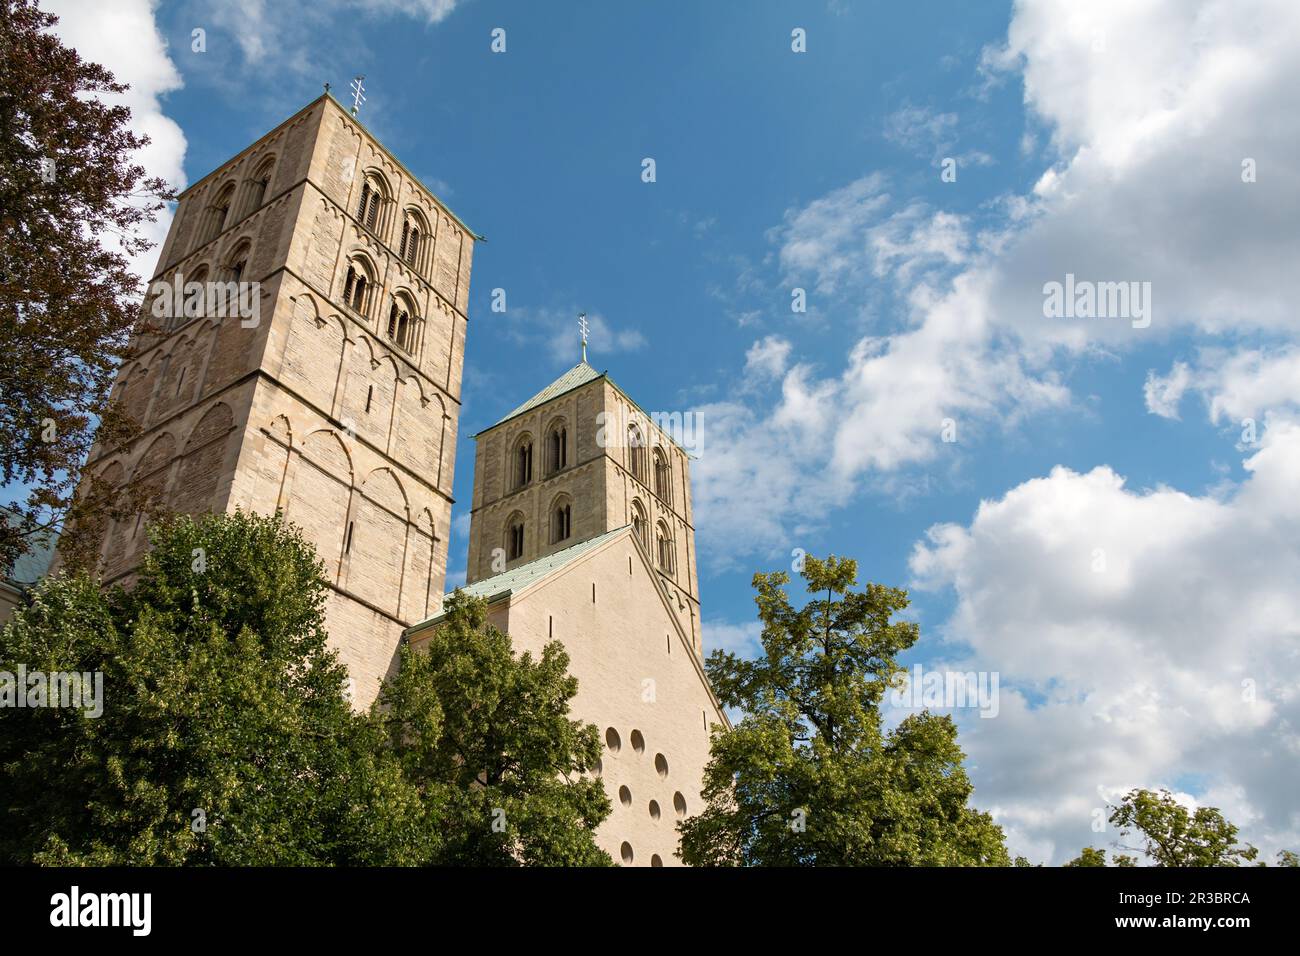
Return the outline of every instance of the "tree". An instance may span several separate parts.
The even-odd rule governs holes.
[[[150,530],[152,545],[133,590],[103,592],[85,575],[55,576],[36,589],[33,602],[0,633],[0,671],[97,672],[103,675],[102,716],[61,708],[0,708],[0,861],[102,865],[424,863],[437,851],[436,807],[408,783],[371,722],[353,711],[345,695],[346,673],[326,644],[323,610],[327,585],[312,547],[279,519],[238,514],[174,519]]]
[[[1080,856],[1065,864],[1066,867],[1107,867],[1105,850],[1089,847],[1085,847],[1081,852]],[[1133,857],[1125,855],[1115,855],[1113,865],[1117,867],[1134,867],[1136,862]]]
[[[783,572],[754,575],[764,654],[756,660],[742,660],[733,653],[716,651],[707,659],[707,672],[722,703],[746,714],[732,730],[715,727],[704,782],[705,811],[681,824],[681,859],[692,865],[1010,865],[1001,830],[988,815],[966,806],[971,791],[952,719],[924,713],[909,716],[888,734],[882,731],[881,699],[902,670],[895,658],[919,639],[917,624],[891,619],[908,606],[906,591],[874,584],[856,592],[856,562],[831,556],[824,561],[807,557],[801,573],[813,598],[796,610],[783,589],[790,577]]]
[[[12,498],[13,519],[0,522],[0,578],[38,535],[62,529],[61,553],[69,566],[86,563],[106,520],[139,508],[129,489],[118,489],[89,474],[77,494],[79,471],[95,439],[111,447],[133,433],[133,423],[108,401],[116,368],[127,353],[131,329],[140,313],[140,285],[127,260],[151,246],[138,232],[173,195],[163,180],[149,177],[130,157],[149,140],[128,130],[130,112],[125,106],[106,106],[98,96],[126,90],[104,67],[86,62],[49,32],[58,19],[38,9],[34,0],[5,0],[0,18],[0,355],[0,484]]]
[[[577,692],[577,681],[567,673],[568,656],[559,642],[548,643],[536,661],[528,652],[515,656],[508,636],[486,622],[486,602],[457,590],[445,603],[446,619],[426,644],[415,651],[404,644],[397,676],[385,684],[372,714],[410,781],[425,795],[442,803],[444,843],[434,861],[443,865],[611,865],[610,857],[595,845],[594,830],[610,813],[611,806],[600,779],[590,775],[601,753],[597,728],[569,718],[569,702]]]
[[[1290,850],[1282,850],[1277,854],[1278,858],[1278,866],[1285,867],[1300,867],[1300,854]]]
[[[1217,808],[1201,807],[1192,812],[1176,800],[1168,790],[1133,789],[1110,814],[1110,822],[1120,829],[1122,838],[1134,830],[1142,836],[1143,846],[1139,848],[1156,866],[1185,867],[1237,866],[1243,861],[1254,861],[1258,850],[1249,844],[1237,846],[1237,827],[1225,819]]]

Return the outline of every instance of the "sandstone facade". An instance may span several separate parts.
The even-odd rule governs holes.
[[[283,509],[317,547],[332,585],[328,611],[331,637],[354,678],[356,703],[367,705],[393,665],[402,630],[438,607],[444,584],[471,261],[475,236],[328,94],[314,102],[182,194],[153,283],[258,283],[257,322],[245,315],[153,318],[137,338],[135,358],[122,369],[114,389],[144,430],[128,447],[94,449],[87,467],[118,481],[141,482],[168,509],[181,512]],[[99,569],[109,583],[130,576],[145,548],[143,520],[118,521],[106,532]],[[156,312],[151,294],[145,314]]]

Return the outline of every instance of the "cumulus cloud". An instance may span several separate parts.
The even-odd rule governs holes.
[[[776,500],[790,503],[786,524],[798,523],[950,450],[941,445],[945,419],[955,424],[962,446],[1026,415],[1073,404],[1061,370],[1081,355],[1118,352],[1183,336],[1241,335],[1264,331],[1292,340],[1300,274],[1290,265],[1300,254],[1300,180],[1282,173],[1300,149],[1300,114],[1276,109],[1300,82],[1300,7],[1282,0],[1131,3],[1115,0],[1079,5],[1057,0],[1026,0],[1015,5],[1006,42],[984,53],[986,71],[1022,75],[1028,119],[1050,139],[1051,162],[1028,193],[1003,196],[992,208],[1002,213],[976,233],[962,215],[893,197],[887,176],[876,171],[789,210],[769,233],[781,285],[808,288],[819,312],[871,325],[838,368],[791,367],[768,408],[749,398],[745,415],[722,416],[733,428],[711,427],[710,453],[697,469],[701,528],[712,522],[726,529],[716,542],[731,551],[764,545],[749,529],[748,481],[761,473],[782,481]],[[1044,317],[1044,285],[1069,276],[1088,282],[1150,282],[1152,299],[1151,327],[1135,329],[1132,315],[1089,319]],[[1289,364],[1263,362],[1256,371],[1274,373],[1266,386],[1246,386],[1246,367],[1224,381],[1213,414],[1225,414],[1289,387]],[[1196,373],[1177,369],[1133,386],[1154,413],[1174,416],[1184,391],[1199,387]],[[908,108],[890,122],[901,143],[948,132],[956,125],[946,114]],[[802,415],[800,441],[792,443],[788,425]],[[1242,179],[1247,158],[1259,173],[1251,183]],[[729,441],[743,446],[724,456],[718,448]]]
[[[1283,0],[1130,3],[1112,0],[1082,5],[1039,0],[1017,4],[1006,44],[991,59],[1023,76],[1026,106],[1047,131],[1059,160],[1038,180],[1032,197],[1037,217],[998,261],[995,294],[1005,321],[1025,334],[1080,348],[1099,341],[1123,345],[1179,329],[1214,333],[1247,329],[1293,329],[1299,278],[1287,265],[1300,253],[1300,236],[1292,226],[1300,212],[1300,186],[1292,175],[1257,175],[1254,182],[1243,181],[1243,163],[1250,160],[1256,170],[1286,170],[1300,145],[1300,116],[1276,107],[1300,81],[1300,8]],[[1042,285],[1067,273],[1091,280],[1150,280],[1157,308],[1152,330],[1133,330],[1122,323],[1044,323],[1041,312]]]
[[[1205,781],[1201,801],[1220,803],[1260,846],[1274,851],[1300,839],[1300,817],[1293,798],[1300,780],[1300,667],[1293,650],[1300,633],[1300,506],[1293,492],[1300,479],[1300,424],[1278,420],[1244,464],[1250,477],[1223,497],[1189,495],[1173,488],[1133,489],[1106,465],[1083,474],[1060,467],[981,504],[970,525],[936,524],[913,550],[910,564],[917,588],[952,590],[958,603],[945,631],[946,640],[969,649],[967,668],[1001,673],[1001,708],[997,719],[968,721],[962,735],[975,769],[978,802],[1007,826],[1018,849],[1061,863],[1084,846],[1115,838],[1091,832],[1092,810],[1133,786],[1171,786],[1189,777]]]

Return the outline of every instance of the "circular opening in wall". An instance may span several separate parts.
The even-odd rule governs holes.
[[[626,785],[619,787],[619,798],[624,807],[630,807],[632,800],[630,789]]]
[[[603,772],[603,761],[599,758],[597,758],[593,767],[594,774],[598,777],[602,776]]]
[[[668,763],[663,754],[661,753],[655,755],[655,767],[658,774],[661,778],[666,778],[669,772]]]
[[[621,748],[621,739],[616,729],[612,727],[607,729],[605,736],[607,747],[613,753],[618,753]]]
[[[622,861],[624,865],[631,865],[634,857],[631,845],[627,842],[622,842],[620,849],[620,853]]]
[[[661,819],[661,810],[659,804],[654,800],[649,801],[649,813],[652,819],[657,821]]]
[[[673,803],[674,809],[678,818],[685,818],[687,811],[687,807],[685,799],[681,792],[675,792],[673,799]]]
[[[633,747],[637,754],[642,754],[645,750],[645,741],[643,736],[640,731],[634,729],[631,734],[630,740]]]
[[[661,857],[657,854],[653,855],[650,863],[651,867],[662,867],[663,865]]]

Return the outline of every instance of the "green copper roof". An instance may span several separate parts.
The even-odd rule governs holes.
[[[653,417],[646,411],[609,377],[608,372],[599,372],[584,361],[565,373],[541,391],[497,421],[473,436],[476,439],[490,430],[532,409],[594,380],[603,378],[648,419],[653,421]],[[697,457],[687,452],[676,438],[661,427],[659,432],[691,458]]]
[[[493,600],[525,589],[592,551],[631,526],[625,525],[562,550],[526,563],[459,589],[472,596]],[[411,633],[439,620],[442,616],[441,610],[426,621],[408,628],[407,633]]]
[[[55,532],[41,532],[33,535],[30,542],[30,550],[19,557],[11,570],[6,583],[21,588],[31,587],[37,583],[47,574],[53,560],[58,537]],[[19,526],[18,515],[6,507],[3,518],[10,526]]]
[[[484,432],[499,425],[573,389],[604,376],[604,372],[599,372],[583,361],[554,381],[524,403],[487,428]]]

